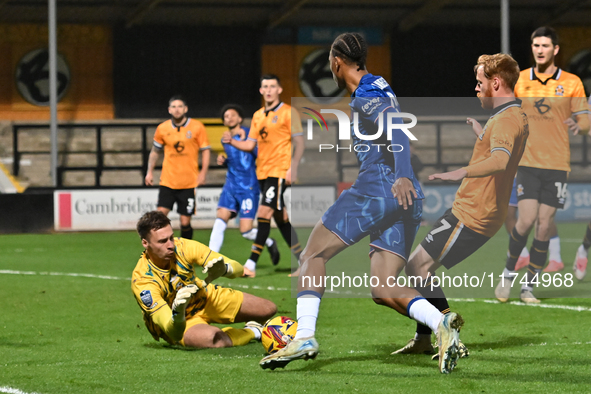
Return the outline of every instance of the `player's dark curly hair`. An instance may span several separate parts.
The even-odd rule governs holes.
[[[343,33],[336,38],[331,47],[331,53],[333,57],[339,57],[349,63],[355,63],[358,67],[358,71],[366,68],[367,46],[365,39],[358,33]]]
[[[553,45],[555,46],[559,44],[559,39],[558,35],[555,30],[551,27],[545,26],[543,26],[538,28],[532,33],[531,38],[532,43],[533,43],[533,39],[537,37],[547,37],[551,39]]]
[[[223,122],[224,116],[226,112],[227,111],[231,109],[235,110],[242,119],[244,119],[244,112],[243,108],[239,105],[235,104],[226,104],[222,109],[220,113],[220,116]]]
[[[146,239],[152,230],[158,230],[167,226],[171,223],[170,219],[163,213],[159,211],[151,211],[145,213],[139,220],[136,227],[138,233],[141,239]]]

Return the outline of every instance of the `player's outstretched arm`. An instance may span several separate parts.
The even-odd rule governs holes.
[[[434,180],[438,179],[446,181],[459,181],[463,179],[463,178],[467,176],[467,171],[464,169],[459,169],[454,171],[443,173],[439,173],[433,174],[429,176],[429,180],[433,181]]]
[[[472,118],[467,117],[467,124],[471,125],[472,126],[472,130],[478,138],[481,134],[483,129],[479,122]]]
[[[504,151],[497,150],[497,151],[492,152],[491,156],[483,161],[454,171],[443,173],[430,175],[428,180],[433,180],[438,179],[450,181],[457,181],[461,180],[465,177],[475,178],[478,177],[486,177],[505,170],[509,161],[510,156]]]

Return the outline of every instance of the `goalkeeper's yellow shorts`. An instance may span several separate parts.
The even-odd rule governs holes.
[[[226,288],[221,286],[210,284],[207,288],[207,299],[204,308],[191,317],[187,317],[185,332],[194,325],[201,324],[217,323],[224,324],[229,324],[234,323],[235,318],[241,307],[244,296],[242,292],[230,288]]]

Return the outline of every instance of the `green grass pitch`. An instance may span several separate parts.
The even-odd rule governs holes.
[[[545,290],[547,308],[492,303],[493,295],[489,285],[484,299],[461,291],[453,297],[471,296],[472,300],[450,300],[452,310],[462,313],[466,323],[460,335],[471,351],[470,358],[460,360],[452,375],[440,375],[435,362],[422,355],[389,355],[392,351],[404,345],[414,332],[414,322],[365,298],[338,298],[336,294],[327,295],[321,305],[317,335],[321,354],[313,361],[295,361],[282,370],[263,371],[257,363],[265,355],[260,343],[229,349],[185,350],[154,341],[144,326],[140,311],[131,293],[129,278],[142,249],[137,235],[132,232],[0,236],[0,392],[19,390],[26,393],[226,393],[382,393],[389,392],[412,393],[589,392],[591,388],[591,300],[582,296],[591,290],[591,278],[575,283],[571,290],[576,297],[557,299],[557,290]],[[296,317],[296,300],[292,297],[291,282],[287,276],[289,249],[279,240],[283,259],[278,267],[272,267],[266,251],[261,259],[256,279],[221,279],[220,283],[273,300],[282,315]],[[494,272],[497,276],[502,269],[507,246],[507,235],[502,229],[489,243],[448,274]],[[558,226],[562,241],[562,255],[569,273],[576,248],[585,228],[583,222]],[[330,270],[368,265],[367,240],[361,246],[347,251],[329,264]],[[248,257],[250,245],[236,230],[227,230],[223,253],[242,262]],[[194,239],[207,243],[210,231],[197,231]],[[310,229],[300,231],[304,244]],[[422,228],[416,241],[422,239],[428,229]],[[560,306],[579,306],[581,310],[567,309]],[[280,238],[279,233],[273,229],[273,237]]]

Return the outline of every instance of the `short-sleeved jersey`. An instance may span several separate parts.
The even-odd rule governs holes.
[[[156,340],[160,338],[170,341],[158,326],[152,322],[151,316],[165,305],[171,307],[177,292],[180,288],[192,284],[200,286],[201,281],[197,282],[194,269],[195,265],[202,267],[205,263],[222,255],[211,250],[206,246],[196,241],[180,238],[175,238],[175,262],[170,270],[164,270],[157,267],[149,258],[144,250],[132,274],[131,288],[138,303],[142,310],[147,328]],[[191,317],[204,308],[207,297],[207,291],[215,285],[211,284],[205,289],[201,288],[192,298],[186,309],[187,318]],[[224,257],[226,263],[232,260]]]
[[[157,128],[154,137],[154,146],[159,149],[164,149],[164,158],[160,181],[160,185],[168,187],[172,189],[188,189],[197,187],[198,167],[198,161],[199,151],[210,148],[206,130],[203,124],[199,121],[194,119],[188,118],[182,126],[175,126],[172,120],[168,120],[160,124]]]
[[[251,190],[255,189],[259,191],[259,187],[256,172],[257,147],[256,149],[250,152],[243,151],[236,148],[229,144],[222,144],[227,157],[225,163],[227,167],[226,180],[226,184],[230,184],[233,190]],[[245,140],[249,135],[249,129],[243,128],[245,132]],[[241,136],[237,134],[232,137],[236,140],[240,141]]]
[[[528,116],[522,111],[520,100],[515,100],[493,109],[494,114],[486,123],[481,134],[477,139],[469,165],[477,164],[491,157],[492,152],[501,151],[510,156],[506,169],[501,172],[485,177],[464,178],[456,194],[452,209],[452,213],[466,226],[472,230],[488,237],[492,237],[502,226],[506,217],[513,182],[519,163],[522,158],[529,135],[528,124]]]
[[[294,118],[292,123],[292,113],[290,105],[280,102],[277,106],[267,111],[266,112],[264,107],[258,110],[253,116],[250,127],[251,129],[248,139],[258,142],[258,157],[256,162],[257,168],[256,172],[259,180],[272,177],[285,179],[287,171],[291,166],[292,141],[292,137],[303,133],[299,116],[294,112]]]
[[[570,154],[569,133],[568,126],[563,122],[573,115],[579,115],[589,112],[583,85],[580,79],[576,75],[563,71],[559,67],[553,75],[545,74],[535,74],[534,67],[521,71],[515,89],[515,95],[523,100],[523,111],[528,115],[530,134],[524,155],[520,166],[566,171],[570,171]]]
[[[386,125],[388,113],[400,113],[400,106],[392,89],[383,77],[366,74],[361,78],[358,88],[353,92],[350,105],[352,124],[351,136],[356,156],[360,167],[359,174],[354,186],[361,194],[378,197],[393,198],[391,188],[397,178],[406,177],[410,179],[417,193],[419,200],[424,198],[421,188],[415,176],[410,163],[410,146],[408,136],[400,129],[394,129],[390,141],[388,137]],[[378,139],[371,140],[359,138],[355,129],[363,136],[375,136],[381,126],[382,132]],[[396,123],[403,123],[402,119],[398,118]],[[354,124],[357,116],[358,122]]]

